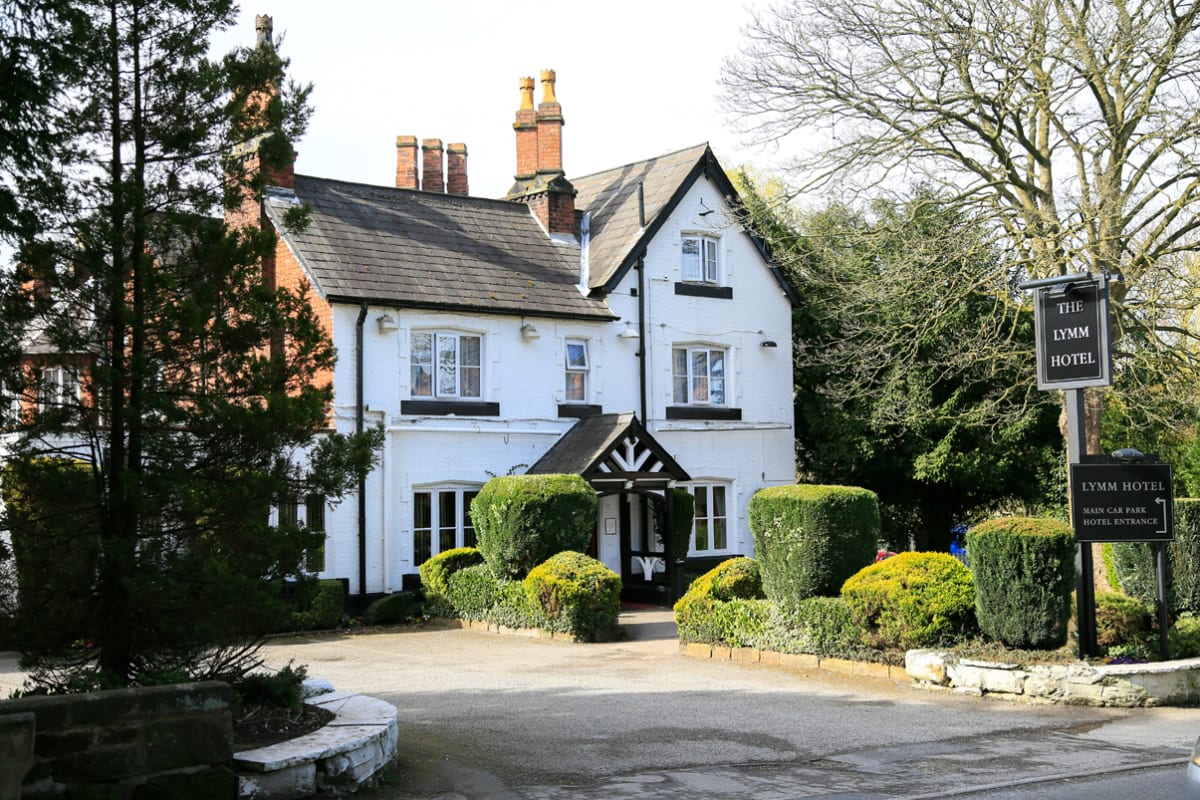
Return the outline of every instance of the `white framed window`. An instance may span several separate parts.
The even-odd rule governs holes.
[[[414,332],[411,337],[411,381],[413,397],[453,399],[479,399],[481,395],[482,357],[482,341],[480,336],[450,332]]]
[[[314,574],[325,571],[326,566],[324,536],[326,529],[326,496],[319,494],[306,495],[302,503],[298,498],[285,498],[280,500],[275,509],[272,522],[279,527],[290,527],[303,526],[314,532],[322,534],[321,543],[305,550],[304,557],[304,571]]]
[[[689,552],[695,555],[726,552],[730,548],[728,525],[728,504],[729,486],[719,483],[695,483],[685,487],[694,496],[694,517]]]
[[[717,239],[706,236],[685,234],[682,239],[682,281],[715,284],[720,282],[719,259],[719,243]]]
[[[727,350],[701,346],[672,348],[673,403],[681,405],[727,405]]]
[[[68,404],[75,405],[79,399],[80,385],[78,375],[70,369],[60,366],[44,368],[40,370],[38,387],[39,395],[39,409],[46,410],[63,407]]]
[[[470,504],[478,494],[478,487],[444,487],[413,492],[413,506],[414,566],[418,566],[433,556],[458,547],[474,547],[476,543],[475,529],[470,516]]]
[[[584,340],[570,339],[566,340],[565,356],[565,401],[582,403],[587,401],[588,395],[589,372],[590,368],[587,344]]]

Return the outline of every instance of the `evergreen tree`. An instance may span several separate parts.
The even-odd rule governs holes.
[[[309,89],[284,81],[285,67],[269,36],[216,62],[207,59],[208,36],[233,23],[235,8],[231,0],[92,0],[76,4],[86,32],[75,80],[56,97],[77,125],[62,153],[72,153],[65,194],[27,195],[46,224],[43,235],[21,239],[22,284],[6,297],[8,337],[21,336],[20,352],[3,352],[9,408],[20,413],[7,442],[4,527],[12,533],[19,576],[23,548],[66,561],[87,557],[90,567],[65,571],[76,579],[42,587],[21,582],[17,641],[49,680],[65,664],[75,685],[120,685],[218,673],[231,667],[220,656],[270,627],[278,610],[279,581],[303,574],[305,551],[320,545],[323,537],[284,515],[271,525],[269,509],[313,497],[337,501],[372,467],[381,435],[317,434],[328,425],[334,352],[303,291],[272,285],[260,261],[275,248],[275,235],[244,213],[228,225],[221,213],[255,207],[268,176],[290,166],[290,141],[304,129]],[[65,624],[38,618],[40,605],[72,600]]]

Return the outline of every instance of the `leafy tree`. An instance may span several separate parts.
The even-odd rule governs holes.
[[[1031,3],[963,3],[952,0],[864,3],[853,0],[789,0],[760,13],[748,29],[741,55],[726,62],[724,80],[729,108],[761,137],[776,141],[810,136],[797,165],[808,189],[837,187],[844,197],[897,179],[926,181],[1004,238],[1012,259],[1001,266],[1035,277],[1081,272],[1122,273],[1126,281],[1112,286],[1115,356],[1139,367],[1124,378],[1126,395],[1173,392],[1183,405],[1194,404],[1193,386],[1200,369],[1195,342],[1198,330],[1187,322],[1200,299],[1197,276],[1186,258],[1200,247],[1196,206],[1200,196],[1200,101],[1200,5],[1163,0],[1049,0]],[[1099,402],[1089,404],[1089,450],[1099,450]]]
[[[812,482],[863,486],[879,496],[886,540],[903,549],[912,538],[919,548],[945,549],[954,525],[1007,505],[1057,501],[1047,487],[1063,485],[1054,399],[1040,392],[1024,375],[1033,357],[1032,315],[1014,302],[1012,287],[1003,281],[989,286],[979,276],[1003,274],[1004,255],[977,221],[926,191],[906,204],[877,199],[868,215],[835,205],[820,211],[798,212],[786,203],[786,196],[746,174],[737,177],[753,227],[763,235],[805,301],[794,314],[797,455],[802,475]]]
[[[69,532],[86,537],[96,564],[90,579],[70,588],[87,607],[81,623],[61,638],[92,643],[84,652],[64,653],[58,641],[25,653],[47,671],[66,662],[85,684],[122,685],[229,668],[214,652],[252,637],[270,623],[279,580],[302,574],[305,551],[322,539],[282,513],[278,524],[268,524],[269,507],[323,495],[335,502],[372,467],[381,435],[316,435],[328,425],[334,352],[303,291],[273,285],[259,264],[275,247],[274,232],[258,228],[256,214],[241,214],[238,226],[223,222],[219,213],[254,207],[268,175],[291,164],[290,139],[304,128],[308,88],[288,83],[270,36],[217,62],[205,57],[210,33],[232,24],[235,8],[229,0],[91,0],[76,4],[86,32],[75,79],[54,98],[78,124],[63,152],[73,154],[65,195],[32,192],[24,197],[46,223],[43,235],[21,239],[24,284],[4,297],[6,335],[23,341],[21,354],[3,353],[5,389],[20,417],[6,441],[10,480],[5,494],[33,500],[7,507],[3,524],[16,538],[49,525],[62,535],[63,473],[78,487],[77,471],[60,468],[65,459],[87,473],[90,492],[71,496]],[[76,548],[69,540],[60,546],[60,558],[71,559]]]

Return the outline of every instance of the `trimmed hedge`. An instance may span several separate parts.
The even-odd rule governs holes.
[[[442,613],[449,602],[447,595],[449,590],[449,578],[456,572],[471,566],[484,563],[484,559],[478,548],[464,547],[445,551],[428,559],[418,567],[424,594],[427,601],[432,605],[435,612]]]
[[[484,620],[496,601],[499,590],[499,583],[487,564],[480,563],[457,570],[449,576],[446,598],[458,618],[473,620]]]
[[[345,586],[341,579],[321,579],[316,582],[315,588],[305,607],[301,610],[291,613],[290,629],[299,631],[316,630],[326,630],[336,628],[341,624],[344,612]]]
[[[865,489],[839,486],[791,485],[761,489],[749,501],[748,515],[766,596],[782,608],[811,596],[834,596],[848,578],[874,559],[880,532],[880,514],[876,494]]]
[[[494,573],[500,578],[523,579],[534,567],[560,552],[585,550],[596,528],[597,494],[579,475],[539,474],[495,477],[483,486],[471,505],[471,516],[476,529],[478,548]]]
[[[1166,555],[1168,579],[1167,602],[1172,611],[1180,613],[1200,613],[1200,499],[1176,499],[1175,504],[1175,540],[1166,544]],[[1111,545],[1112,558],[1120,590],[1152,606],[1156,601],[1157,585],[1152,545],[1142,542],[1118,542]]]
[[[676,487],[671,489],[673,506],[673,521],[672,540],[674,548],[674,554],[677,561],[686,560],[689,551],[691,531],[694,521],[694,514],[695,498],[691,493],[684,489]]]
[[[1059,520],[1014,517],[993,519],[977,525],[965,535],[975,587],[975,611],[979,627],[984,636],[1017,648],[1054,649],[1066,644],[1075,579],[1074,561],[1076,545],[1072,528]]]
[[[811,597],[792,605],[786,611],[780,610],[777,625],[779,629],[773,637],[765,642],[767,649],[774,649],[783,652],[806,653],[825,657],[853,657],[864,649],[859,629],[855,624],[848,604],[843,598]]]
[[[371,603],[364,612],[363,620],[366,625],[391,625],[410,621],[420,616],[421,609],[415,594],[411,592],[403,591],[387,595]]]
[[[526,592],[549,630],[568,633],[582,641],[600,641],[610,639],[616,633],[620,607],[621,578],[601,562],[579,552],[567,551],[558,553],[532,569],[524,581]]]
[[[842,588],[842,597],[848,605],[854,623],[861,629],[864,643],[875,647],[908,649],[948,644],[964,637],[974,630],[974,589],[970,570],[949,554],[906,552],[868,566],[849,578]]]
[[[762,601],[763,595],[759,563],[753,559],[738,557],[723,562],[694,581],[685,594],[674,606],[674,613],[680,639],[684,641],[699,641],[711,643],[725,643],[735,646],[749,646],[766,631],[772,605]]]

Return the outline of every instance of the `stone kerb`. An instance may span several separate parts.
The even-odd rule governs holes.
[[[1118,707],[1187,706],[1200,704],[1200,658],[1148,664],[1092,665],[1082,662],[1064,665],[1023,665],[961,658],[938,650],[909,650],[904,667],[806,655],[789,654],[692,642],[680,642],[680,651],[684,656],[802,672],[819,670],[863,677],[872,677],[977,695],[989,695],[1032,702]]]
[[[239,775],[239,796],[264,800],[287,800],[311,796],[322,790],[352,789],[366,782],[395,756],[398,740],[398,711],[389,703],[367,696],[335,691],[326,691],[304,701],[331,710],[336,716],[321,729],[308,735],[269,746],[235,753],[235,760]]]
[[[965,693],[993,695],[1036,702],[1049,702],[1076,705],[1130,707],[1169,705],[1195,705],[1200,703],[1200,658],[1146,664],[1092,665],[1082,662],[1064,665],[1022,665],[959,658],[951,654],[934,650],[911,650],[906,655],[905,671],[915,681],[925,686],[945,688]]]

